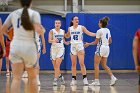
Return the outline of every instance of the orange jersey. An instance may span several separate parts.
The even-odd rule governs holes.
[[[7,33],[10,40],[14,39],[13,38],[14,32],[13,26],[12,29],[11,27]]]

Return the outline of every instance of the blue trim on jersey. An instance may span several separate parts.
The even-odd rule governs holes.
[[[39,65],[39,60],[38,58],[36,62],[33,66],[34,69],[37,65],[38,63]]]
[[[98,47],[97,52],[101,58],[100,52],[100,49],[102,44],[102,40],[100,38],[99,45],[96,47]]]

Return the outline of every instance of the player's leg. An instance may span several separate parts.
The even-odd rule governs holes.
[[[9,57],[6,57],[6,76],[10,76],[10,69],[9,71],[10,67],[10,64]]]
[[[72,84],[72,86],[77,84],[76,77],[76,69],[77,61],[77,57],[76,46],[75,45],[71,45],[71,51],[70,55],[72,64],[71,68],[72,74],[72,80],[70,84],[71,86]]]
[[[111,77],[111,81],[110,85],[115,85],[115,84],[117,80],[117,79],[113,74],[110,69],[107,65],[107,57],[102,57],[101,61],[102,65],[102,66],[105,70],[110,76]]]
[[[2,65],[2,57],[0,60],[0,73],[1,75]]]
[[[40,51],[37,55],[38,61],[38,66],[37,70],[38,68],[37,75],[37,81],[38,85],[41,85],[39,77],[40,68],[39,63],[40,55]]]
[[[37,76],[38,68],[34,67],[35,68],[26,68],[26,69],[28,73],[29,87],[29,93],[38,93],[37,79]]]
[[[60,48],[58,51],[58,53],[56,59],[56,70],[58,75],[57,76],[59,79],[61,83],[61,84],[65,84],[65,81],[60,69],[60,65],[61,65],[63,58],[64,60],[64,55],[65,49],[64,48]]]
[[[84,58],[85,54],[84,50],[82,50],[78,52],[78,57],[81,69],[81,73],[82,71],[84,85],[88,85],[87,77],[85,64],[84,63]]]
[[[16,62],[18,63],[13,63],[12,66],[13,78],[11,86],[11,93],[20,93],[21,77],[21,76],[23,72],[24,68],[24,64],[20,62],[21,63]]]
[[[94,79],[93,83],[89,84],[92,85],[100,85],[99,78],[99,66],[101,59],[101,57],[97,54],[95,54],[94,57],[94,63],[95,75],[95,81]]]
[[[71,54],[71,60],[72,64],[71,68],[72,72],[72,81],[70,85],[76,85],[77,84],[76,77],[76,69],[77,59],[77,55],[75,55]]]

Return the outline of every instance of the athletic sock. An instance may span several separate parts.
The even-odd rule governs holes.
[[[62,74],[60,74],[59,77],[60,79],[62,76]]]
[[[83,79],[87,77],[87,75],[83,75]]]
[[[76,76],[72,76],[72,79],[73,77],[76,81]]]

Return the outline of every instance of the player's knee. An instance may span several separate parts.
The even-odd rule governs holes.
[[[85,66],[85,64],[84,63],[80,63],[81,68],[84,68]]]

